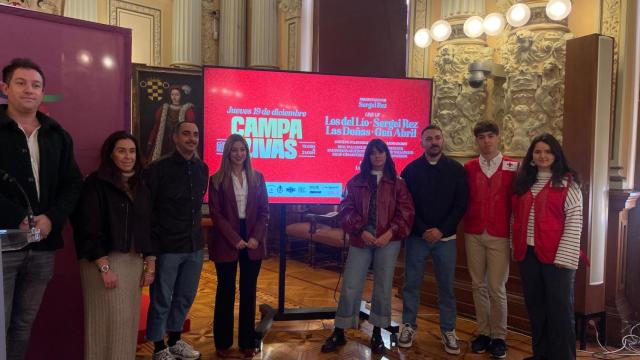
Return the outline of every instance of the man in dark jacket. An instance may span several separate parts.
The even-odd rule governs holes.
[[[44,96],[45,77],[40,67],[27,59],[15,59],[3,69],[2,91],[7,96],[8,104],[0,106],[0,169],[5,173],[0,173],[0,229],[29,229],[28,206],[16,184],[20,185],[26,193],[33,211],[35,228],[39,229],[43,239],[20,250],[2,252],[5,310],[5,326],[7,345],[7,359],[23,359],[27,350],[32,324],[38,312],[43,295],[54,270],[54,251],[64,246],[61,232],[65,221],[74,208],[82,185],[82,176],[75,160],[71,137],[56,121],[37,110]]]
[[[421,146],[425,150],[424,155],[413,161],[402,171],[401,176],[406,182],[413,199],[416,213],[411,235],[406,239],[405,260],[405,282],[403,290],[403,326],[398,343],[399,347],[410,347],[415,336],[416,320],[420,299],[420,290],[424,273],[426,259],[430,254],[433,259],[434,270],[438,289],[438,301],[440,313],[440,326],[444,350],[450,354],[459,354],[460,350],[455,332],[456,304],[453,290],[456,262],[456,229],[466,210],[468,190],[463,166],[456,161],[445,156],[442,152],[444,141],[442,130],[438,126],[430,125],[421,132]]]
[[[152,221],[151,238],[158,251],[156,263],[156,278],[150,289],[151,301],[147,321],[147,339],[154,342],[155,348],[152,360],[198,359],[200,354],[184,341],[180,340],[184,320],[195,298],[203,262],[203,241],[201,231],[201,208],[208,181],[208,167],[196,154],[199,138],[198,126],[191,122],[180,122],[173,131],[173,140],[176,146],[174,153],[151,164],[145,177],[151,191],[152,203]],[[168,348],[164,341],[165,332],[169,332]]]

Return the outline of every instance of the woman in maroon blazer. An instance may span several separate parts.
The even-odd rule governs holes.
[[[213,331],[217,355],[223,358],[230,356],[233,339],[235,290],[238,262],[240,266],[240,298],[238,343],[240,350],[245,357],[252,357],[259,352],[255,328],[256,284],[264,252],[264,241],[268,220],[268,202],[267,191],[263,176],[252,168],[246,140],[241,135],[233,134],[227,138],[224,146],[221,165],[217,172],[210,178],[209,193],[209,207],[213,225],[213,234],[209,243],[209,257],[215,264],[218,280],[215,303]]]

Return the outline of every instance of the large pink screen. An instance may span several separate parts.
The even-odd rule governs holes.
[[[406,79],[359,77],[303,73],[207,67],[204,71],[204,158],[212,173],[218,169],[225,139],[232,133],[242,134],[249,143],[253,167],[265,175],[271,203],[338,203],[346,183],[358,170],[367,142],[374,138],[382,138],[389,147],[398,171],[422,152],[419,142],[420,130],[429,124],[432,83],[430,79]]]

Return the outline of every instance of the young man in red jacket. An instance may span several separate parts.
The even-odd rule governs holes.
[[[472,352],[479,353],[489,351],[494,358],[506,358],[507,302],[505,285],[508,277],[510,259],[509,226],[511,211],[510,195],[512,184],[515,179],[518,163],[507,157],[503,156],[499,150],[500,139],[498,127],[494,122],[482,121],[475,125],[473,132],[480,156],[467,162],[465,167],[469,190],[469,200],[464,220],[465,242],[468,267],[472,281],[473,294],[479,335],[471,344]]]

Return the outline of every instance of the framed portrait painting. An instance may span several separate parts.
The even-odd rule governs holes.
[[[177,124],[184,121],[193,122],[197,125],[202,135],[203,131],[202,73],[198,70],[190,70],[170,68],[153,67],[145,65],[134,64],[133,88],[133,120],[132,129],[140,144],[147,163],[154,161],[171,153],[176,149],[172,139],[172,134]],[[202,154],[203,144],[201,136],[198,152]]]
[[[65,0],[0,0],[0,4],[24,8],[31,10],[50,14],[59,15],[63,15],[64,5]]]

